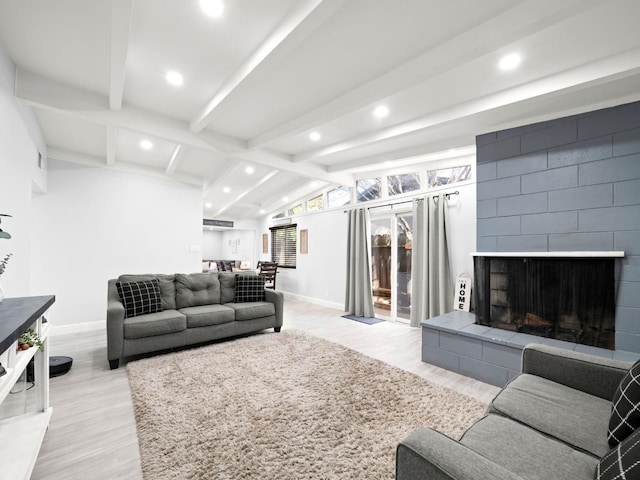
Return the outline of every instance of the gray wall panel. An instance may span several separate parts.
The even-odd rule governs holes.
[[[487,179],[478,178],[477,251],[542,251],[623,250],[627,256],[619,265],[620,279],[617,303],[618,312],[617,348],[627,348],[638,343],[640,336],[640,308],[640,101],[628,104],[483,135],[477,143],[478,161]],[[546,195],[546,212],[542,196]]]

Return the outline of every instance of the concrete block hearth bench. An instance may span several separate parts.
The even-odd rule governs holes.
[[[279,333],[283,322],[283,293],[264,289],[264,278],[252,272],[243,273],[215,272],[216,273],[123,275],[108,281],[107,330],[108,358],[111,369],[118,368],[120,359],[135,355],[202,343],[273,328]]]

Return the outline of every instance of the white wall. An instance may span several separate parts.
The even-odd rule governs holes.
[[[473,279],[473,259],[469,253],[476,251],[476,186],[475,182],[462,186],[457,186],[444,190],[448,192],[455,190],[459,191],[459,195],[450,197],[448,210],[449,220],[450,243],[452,259],[452,273],[454,278],[464,273]]]
[[[202,218],[202,199],[201,188],[164,179],[106,169],[73,164],[51,160],[49,164],[48,192],[33,199],[32,276],[32,294],[56,294],[56,302],[50,312],[51,319],[58,325],[78,324],[106,320],[107,280],[125,273],[154,273],[201,272]]]
[[[218,230],[209,230],[205,228],[203,231],[202,258],[203,260],[222,259],[221,253],[222,249],[222,232]]]
[[[14,96],[14,86],[15,68],[0,45],[0,213],[10,214],[13,218],[3,218],[1,228],[12,235],[11,240],[0,239],[0,259],[9,253],[13,254],[1,279],[7,297],[26,296],[30,294],[30,244],[32,221],[32,192],[34,188],[42,190],[46,188],[46,169],[39,170],[37,166],[38,150],[46,155],[46,150],[40,130],[31,111],[17,102]]]
[[[315,213],[292,218],[292,223],[297,223],[298,239],[300,230],[308,229],[308,254],[300,254],[298,245],[297,264],[297,269],[279,268],[277,276],[277,289],[314,300],[321,304],[343,309],[344,303],[346,276],[347,229],[347,215],[340,209]],[[265,223],[259,232],[260,244],[259,248],[262,252],[261,234],[268,233],[270,224]],[[270,260],[270,254],[260,253],[260,260]]]

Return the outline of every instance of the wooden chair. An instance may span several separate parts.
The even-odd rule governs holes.
[[[273,289],[275,290],[276,286],[276,282],[277,268],[278,264],[273,262],[261,262],[260,266],[260,270],[259,274],[265,277],[265,288]]]

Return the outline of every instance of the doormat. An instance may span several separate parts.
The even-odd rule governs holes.
[[[380,319],[372,317],[367,317],[352,315],[344,315],[341,317],[345,318],[363,323],[370,325],[376,324],[385,321]]]

